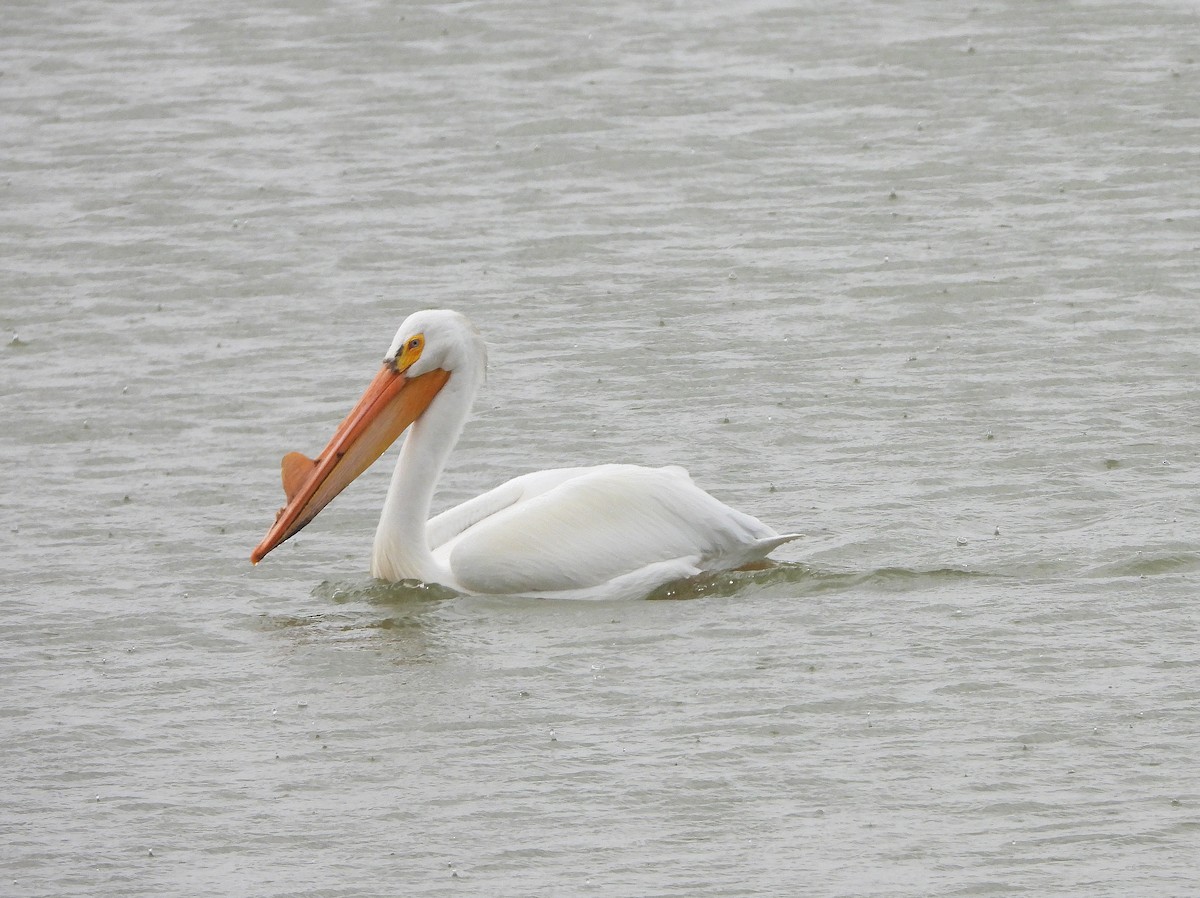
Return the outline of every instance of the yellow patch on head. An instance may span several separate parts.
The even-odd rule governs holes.
[[[397,355],[395,362],[396,370],[401,372],[405,371],[420,358],[425,344],[424,334],[418,334],[409,338],[403,345]]]

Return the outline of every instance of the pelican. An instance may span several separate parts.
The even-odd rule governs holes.
[[[695,485],[684,468],[614,464],[546,470],[520,476],[429,519],[434,490],[447,459],[461,433],[486,370],[486,344],[466,316],[447,310],[425,310],[410,315],[398,329],[379,371],[317,459],[291,452],[281,461],[286,504],[250,558],[254,564],[301,529],[408,429],[388,490],[373,544],[371,574],[384,581],[414,580],[446,586],[461,593],[573,598],[626,598],[646,596],[662,585],[709,571],[734,569],[763,563],[771,551],[800,534],[781,535],[752,516],[730,508]]]

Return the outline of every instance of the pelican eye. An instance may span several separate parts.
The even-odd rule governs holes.
[[[404,371],[419,359],[424,347],[424,338],[422,333],[407,340],[396,354],[395,361],[396,370]]]

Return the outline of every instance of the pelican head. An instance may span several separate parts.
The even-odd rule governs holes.
[[[451,373],[467,368],[486,365],[486,345],[471,321],[460,313],[450,310],[422,310],[409,315],[398,329],[383,362],[413,379],[438,368]]]
[[[462,381],[453,392],[473,395],[486,368],[486,348],[483,340],[467,317],[450,310],[424,310],[411,314],[398,329],[378,372],[348,416],[342,421],[325,449],[315,460],[295,451],[282,460],[282,479],[287,501],[264,540],[254,549],[250,560],[256,564],[268,553],[307,525],[334,498],[371,465],[410,426],[422,417],[453,377]],[[459,415],[455,437],[465,417],[465,410]]]

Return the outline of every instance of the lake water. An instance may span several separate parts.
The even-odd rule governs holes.
[[[0,557],[0,894],[18,896],[1122,896],[1193,896],[1200,838],[1200,634],[1196,615],[1200,468],[1200,11],[1188,2],[629,3],[109,2],[9,3],[0,15],[0,393],[3,397]],[[370,581],[369,549],[391,462],[367,474],[308,529],[254,569],[247,560],[282,501],[277,460],[288,449],[316,453],[374,372],[400,319],[427,305],[466,311],[489,339],[491,374],[438,497],[449,505],[528,469],[612,461],[682,464],[718,497],[804,539],[780,550],[781,568],[678,585],[649,601],[580,603],[469,597]]]

